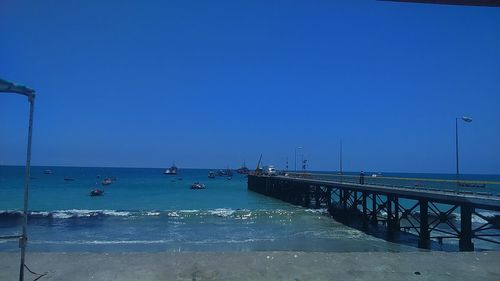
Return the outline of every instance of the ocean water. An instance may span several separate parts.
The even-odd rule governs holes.
[[[330,252],[357,251],[418,251],[414,237],[401,238],[401,243],[393,243],[339,223],[327,216],[324,210],[306,209],[248,191],[245,176],[236,174],[229,180],[224,177],[208,179],[208,170],[196,169],[181,169],[177,176],[162,175],[163,169],[110,168],[46,167],[33,167],[30,195],[29,238],[29,251],[123,252],[132,251],[322,251]],[[0,166],[0,236],[18,234],[21,229],[21,214],[23,198],[23,183],[24,167]],[[18,242],[13,240],[0,240],[0,251],[18,251]],[[106,190],[103,197],[91,197],[88,193],[97,186]],[[116,183],[102,187],[99,182],[106,177],[117,177]],[[205,183],[207,188],[203,190],[190,190],[190,185],[197,181]],[[54,173],[47,175],[42,172],[50,168]],[[75,181],[65,181],[64,177],[72,177]],[[488,244],[483,249],[491,249]]]

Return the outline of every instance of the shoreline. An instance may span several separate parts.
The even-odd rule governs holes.
[[[132,252],[112,253],[101,253],[27,252],[26,263],[33,272],[48,274],[38,280],[71,280],[75,281],[88,280],[142,280],[146,281],[167,280],[385,280],[454,280],[500,280],[500,251],[472,252],[400,252],[396,253],[386,252],[358,252],[342,253],[273,251],[275,252],[169,252],[147,253]],[[18,276],[20,252],[0,252],[0,280],[17,280]],[[26,271],[27,281],[38,277]]]

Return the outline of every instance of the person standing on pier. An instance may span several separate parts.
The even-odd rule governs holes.
[[[364,172],[362,171],[361,170],[359,178],[359,182],[360,184],[364,184]]]

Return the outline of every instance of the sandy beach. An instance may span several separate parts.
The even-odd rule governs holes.
[[[142,280],[146,281],[161,280],[386,280],[484,280],[500,280],[500,252],[456,252],[452,253],[432,252],[381,253],[377,252],[358,253],[280,252],[197,252],[127,253],[27,253],[27,264],[34,272],[48,274],[37,280],[70,280],[74,281],[87,280]],[[19,257],[18,253],[4,253],[0,254],[0,280],[17,280]],[[34,280],[37,276],[27,273],[27,280]]]

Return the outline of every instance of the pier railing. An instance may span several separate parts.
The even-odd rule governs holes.
[[[474,194],[486,196],[500,196],[500,182],[495,181],[462,180],[435,178],[401,177],[385,176],[378,174],[367,174],[362,177],[360,175],[348,174],[318,173],[310,172],[312,173],[303,172],[301,173],[287,173],[286,175],[293,178],[303,178],[310,179],[325,180],[343,183],[353,183],[358,184],[362,182],[368,185],[385,186],[411,189],[440,191],[452,193],[467,194]]]

